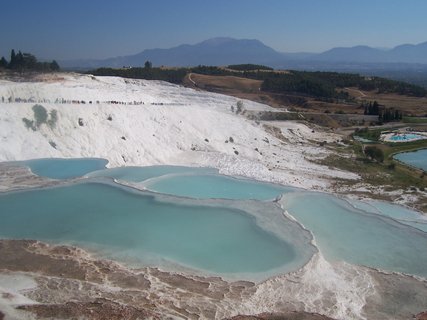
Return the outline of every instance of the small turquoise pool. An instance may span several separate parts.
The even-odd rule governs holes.
[[[69,159],[53,158],[46,158],[44,159],[35,159],[19,162],[19,163],[29,167],[33,173],[37,175],[54,179],[69,179],[83,176],[88,173],[97,170],[104,169],[108,163],[108,160],[97,158],[73,158]]]
[[[217,169],[210,168],[171,166],[148,166],[146,167],[124,167],[102,170],[90,173],[86,176],[92,178],[107,177],[115,179],[120,182],[130,182],[141,188],[160,193],[184,197],[203,199],[244,199],[267,200],[273,200],[285,193],[295,191],[296,188],[282,186],[277,184],[265,183],[243,178],[236,178],[219,174]]]

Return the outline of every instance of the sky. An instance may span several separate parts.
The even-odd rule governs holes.
[[[32,53],[41,59],[97,59],[135,54],[150,48],[168,48],[182,44],[194,44],[213,37],[231,37],[239,39],[257,39],[280,52],[320,52],[336,47],[362,45],[385,48],[407,43],[415,44],[427,41],[427,0],[119,0],[16,0],[2,1],[0,13],[0,55],[9,59],[11,48]]]

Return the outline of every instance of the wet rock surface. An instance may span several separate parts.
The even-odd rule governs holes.
[[[0,164],[0,191],[7,191],[20,190],[25,188],[40,187],[44,187],[56,185],[60,183],[60,181],[46,178],[35,175],[31,172],[29,168],[17,164],[12,162],[4,162]]]
[[[253,316],[240,315],[234,317],[230,320],[332,320],[334,319],[321,315],[312,313],[292,311],[293,312],[281,313],[265,313]]]
[[[68,246],[55,246],[37,241],[25,240],[0,240],[0,273],[16,277],[24,276],[34,279],[36,286],[19,293],[34,302],[15,306],[20,311],[29,313],[39,319],[144,319],[149,318],[154,319],[174,317],[188,319],[274,319],[319,320],[334,319],[334,317],[304,311],[304,304],[298,304],[289,296],[278,297],[270,307],[258,305],[255,298],[265,283],[256,284],[246,281],[226,281],[218,277],[206,277],[168,272],[153,268],[130,269],[112,261],[97,259],[81,249]],[[427,301],[427,283],[409,276],[383,273],[371,269],[370,273],[375,280],[376,293],[368,298],[364,311],[368,319],[407,319],[412,317],[416,319],[425,319],[425,301]],[[280,283],[283,292],[287,291],[291,281],[297,281],[298,277],[294,276]],[[8,295],[13,299],[16,292],[10,293],[2,292],[3,299]],[[260,309],[271,310],[271,313],[259,313]],[[4,317],[5,309],[0,311],[0,320]]]
[[[21,310],[31,311],[39,317],[59,317],[67,319],[75,317],[74,312],[80,308],[85,310],[82,316],[92,319],[111,319],[103,317],[102,310],[110,308],[113,315],[123,310],[126,319],[133,319],[145,314],[155,316],[159,314],[194,319],[201,317],[210,319],[218,317],[218,309],[225,313],[229,303],[237,303],[254,288],[254,284],[246,281],[228,282],[216,277],[189,276],[165,272],[154,268],[128,269],[114,262],[93,258],[81,249],[67,246],[53,246],[36,241],[24,240],[0,240],[0,255],[5,258],[0,259],[0,271],[30,274],[38,284],[37,288],[26,291],[25,296],[41,304],[32,306],[21,306]],[[87,314],[91,309],[94,315]]]
[[[82,319],[98,320],[99,319],[119,320],[156,319],[161,319],[160,315],[144,309],[140,309],[113,302],[106,299],[96,299],[95,301],[87,302],[69,302],[62,304],[58,304],[54,305],[48,304],[21,306],[17,309],[28,311],[34,314],[39,318]]]

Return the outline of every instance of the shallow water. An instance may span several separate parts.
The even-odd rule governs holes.
[[[378,201],[374,200],[366,201],[348,200],[355,208],[372,213],[386,216],[392,218],[400,223],[408,225],[419,229],[423,231],[427,232],[427,216],[422,215],[419,213],[410,209],[397,205],[382,201]]]
[[[281,238],[258,225],[255,217],[233,207],[196,205],[189,203],[185,204],[159,200],[158,198],[128,189],[110,185],[95,183],[82,183],[74,185],[40,190],[12,193],[0,195],[0,236],[8,238],[24,238],[35,239],[57,243],[71,243],[99,250],[108,256],[138,265],[151,265],[156,266],[176,262],[188,267],[224,275],[237,273],[246,274],[267,272],[274,269],[286,270],[287,266],[300,267],[309,259],[315,249],[309,247],[309,237],[305,243],[295,243],[288,230],[303,231],[295,225],[291,228],[284,226],[285,238]],[[294,224],[282,219],[282,223]]]
[[[423,170],[427,172],[427,149],[417,150],[419,151],[400,153],[395,155],[394,158],[400,161],[409,165]]]
[[[29,167],[33,173],[37,175],[54,179],[66,179],[80,177],[92,171],[103,169],[107,165],[108,161],[104,159],[94,158],[74,158],[70,159],[50,158],[44,159],[36,159],[19,162],[22,164]]]
[[[210,168],[198,168],[175,166],[149,166],[147,167],[126,167],[110,169],[89,173],[87,176],[92,178],[97,177],[109,177],[121,181],[138,183],[138,185],[152,191],[160,193],[193,198],[204,199],[220,198],[225,199],[242,199],[273,200],[282,194],[296,190],[295,188],[282,186],[270,183],[264,183],[252,180],[241,178],[235,178],[218,174],[218,170]]]
[[[328,260],[343,260],[355,264],[362,265],[427,277],[427,233],[407,225],[403,224],[383,215],[375,214],[356,209],[348,203],[330,195],[317,193],[290,193],[285,196],[282,202],[287,211],[313,233],[317,245]]]
[[[128,182],[134,182],[139,183],[150,179],[172,174],[217,174],[218,170],[212,168],[198,167],[170,166],[162,166],[130,167],[120,167],[90,172],[86,176],[90,178],[99,177],[107,177]]]

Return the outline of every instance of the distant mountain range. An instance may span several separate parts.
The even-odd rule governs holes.
[[[355,70],[366,68],[371,68],[374,64],[376,68],[385,69],[408,68],[407,64],[414,65],[427,65],[427,42],[415,45],[407,44],[401,45],[391,49],[378,49],[366,46],[359,46],[344,48],[336,48],[320,53],[282,53],[277,51],[257,40],[224,38],[213,38],[194,45],[185,44],[168,49],[148,49],[134,55],[124,56],[100,60],[71,60],[59,62],[62,68],[88,69],[102,67],[143,66],[146,60],[152,61],[153,66],[185,66],[210,65],[217,66],[233,64],[251,63],[267,65],[276,68],[283,68],[331,70]]]

